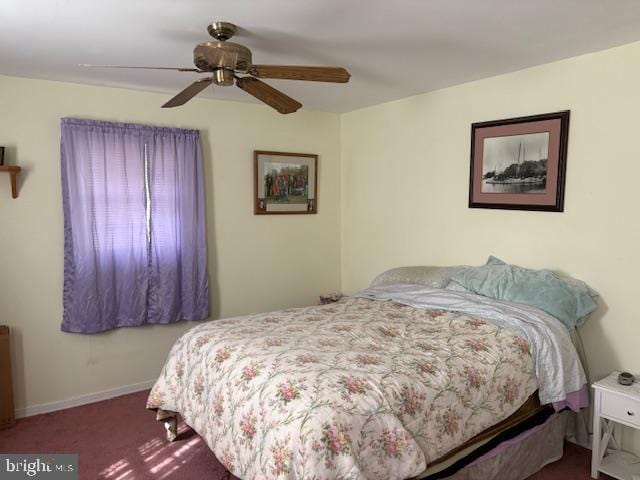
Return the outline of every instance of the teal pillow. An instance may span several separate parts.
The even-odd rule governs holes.
[[[597,304],[598,293],[582,281],[562,274],[557,272],[553,272],[559,279],[567,284],[574,292],[578,296],[586,301],[586,306],[590,305],[590,302],[584,296],[584,294],[588,295],[595,304]],[[507,263],[497,257],[491,256],[487,259],[486,265],[507,265]]]
[[[507,263],[500,259],[491,255],[488,259],[486,263],[486,265],[508,265]]]
[[[492,298],[524,304],[539,308],[563,322],[568,329],[572,329],[583,324],[586,320],[586,316],[597,308],[594,298],[597,294],[582,282],[572,279],[568,280],[560,278],[550,270],[532,270],[508,264],[494,257],[490,257],[486,266],[469,268],[453,274],[451,279],[460,285],[474,293]]]

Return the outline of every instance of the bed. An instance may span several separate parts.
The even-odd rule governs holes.
[[[157,419],[167,422],[171,436],[178,415],[203,438],[219,460],[235,475],[243,479],[281,478],[302,479],[373,479],[442,478],[486,457],[500,444],[558,425],[558,412],[568,407],[577,410],[585,405],[585,374],[568,332],[559,321],[539,309],[422,284],[402,283],[372,287],[336,303],[206,322],[190,330],[177,341],[148,399],[147,407],[157,411]]]

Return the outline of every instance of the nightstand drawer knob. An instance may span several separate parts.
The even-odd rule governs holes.
[[[635,412],[631,410],[628,410],[627,413],[630,416],[635,416]]]

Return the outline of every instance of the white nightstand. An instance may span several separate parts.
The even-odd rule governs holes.
[[[599,472],[605,473],[619,480],[640,480],[640,458],[621,450],[620,445],[620,424],[640,430],[640,384],[638,380],[630,386],[620,385],[617,381],[618,372],[614,372],[608,376],[594,383],[594,410],[591,478],[598,478]],[[607,454],[607,448],[610,442],[616,450]]]

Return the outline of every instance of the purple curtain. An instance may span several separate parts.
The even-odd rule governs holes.
[[[203,176],[199,135],[197,131],[160,129],[154,132],[152,141],[148,143],[147,153],[149,161],[150,228],[151,236],[150,249],[151,269],[149,291],[149,320],[155,323],[168,323],[182,319],[195,320],[207,318],[209,313],[208,292],[208,277],[206,267],[206,250]]]
[[[208,284],[204,214],[204,183],[198,131],[64,118],[62,122],[61,151],[65,243],[63,332],[94,333],[120,327],[208,318]]]

